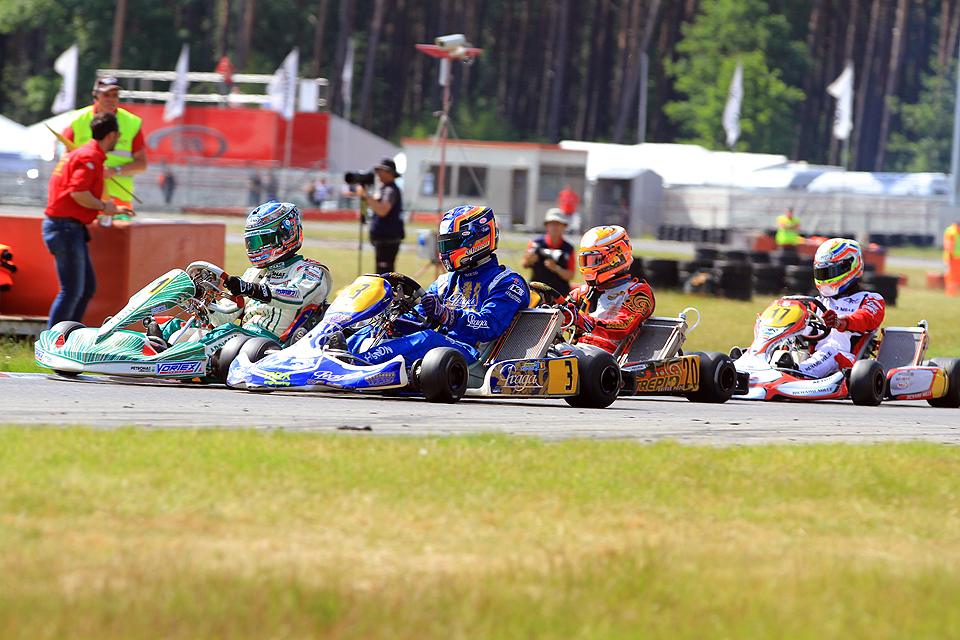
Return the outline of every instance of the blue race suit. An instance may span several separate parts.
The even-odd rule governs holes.
[[[453,272],[444,274],[431,285],[426,293],[437,293],[446,306],[458,311],[458,317],[452,326],[418,331],[379,344],[373,348],[362,352],[356,351],[373,328],[368,326],[348,338],[348,346],[357,356],[373,364],[389,360],[400,354],[410,363],[425,356],[431,349],[439,347],[452,347],[463,353],[469,363],[477,362],[485,344],[495,340],[504,334],[518,312],[529,306],[529,290],[523,278],[511,268],[500,265],[494,255],[490,260],[465,272]],[[416,311],[422,314],[423,310],[419,304]]]

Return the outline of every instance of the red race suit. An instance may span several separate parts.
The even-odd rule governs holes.
[[[569,297],[581,312],[588,313],[597,325],[591,332],[578,337],[577,344],[591,344],[613,353],[622,341],[640,329],[640,324],[654,312],[655,300],[652,289],[645,281],[634,278],[604,289],[583,285],[572,290]]]

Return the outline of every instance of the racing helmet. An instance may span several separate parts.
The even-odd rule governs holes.
[[[856,285],[863,273],[863,265],[861,249],[859,243],[853,240],[841,238],[834,238],[823,242],[816,252],[814,259],[814,278],[817,289],[824,297],[832,297],[840,294]]]
[[[262,268],[277,262],[300,249],[303,241],[303,230],[298,207],[291,203],[283,203],[273,200],[257,207],[247,217],[244,233],[244,238],[248,257],[254,266]]]
[[[445,268],[449,271],[462,271],[476,265],[492,254],[497,248],[499,233],[493,210],[489,207],[467,205],[452,209],[445,213],[440,223],[438,239],[439,256]]]
[[[589,286],[598,286],[617,280],[628,275],[633,260],[631,243],[625,228],[614,225],[603,225],[591,229],[585,233],[580,243],[578,260],[580,272]]]

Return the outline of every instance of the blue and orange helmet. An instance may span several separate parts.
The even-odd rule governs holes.
[[[448,271],[461,271],[476,265],[495,251],[498,243],[499,233],[493,210],[488,207],[467,205],[455,208],[445,213],[440,223],[438,239],[439,255],[442,263]]]
[[[274,200],[259,206],[248,215],[245,226],[244,237],[248,257],[253,265],[260,268],[266,267],[283,259],[299,250],[303,241],[303,230],[298,208],[293,203],[282,203]]]
[[[833,238],[822,243],[814,256],[814,278],[817,289],[824,297],[832,297],[840,294],[851,288],[858,282],[863,272],[863,263],[860,245],[856,241],[842,238]]]

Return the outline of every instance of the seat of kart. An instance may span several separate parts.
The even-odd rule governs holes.
[[[684,341],[687,328],[686,321],[680,317],[675,318],[651,316],[644,321],[639,332],[621,342],[614,353],[622,367],[627,367],[646,361],[670,358],[679,354]]]
[[[469,367],[470,375],[469,387],[476,388],[482,385],[488,364],[504,360],[531,359],[542,358],[561,330],[562,315],[559,310],[551,308],[534,308],[520,310],[503,336],[499,339],[482,345],[480,358]]]
[[[890,327],[882,330],[879,347],[876,358],[886,372],[895,368],[921,364],[926,351],[927,343],[925,339],[926,333],[924,327]]]

